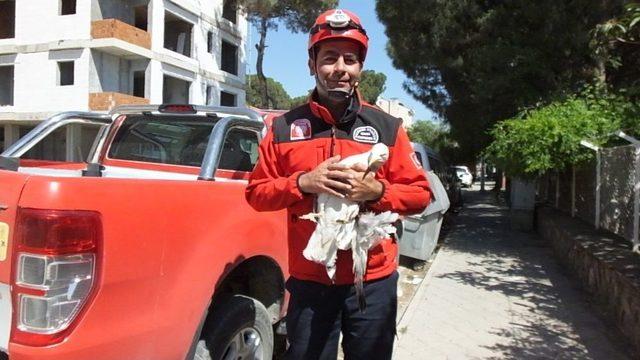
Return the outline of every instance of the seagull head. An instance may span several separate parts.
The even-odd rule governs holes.
[[[371,149],[368,157],[367,164],[367,170],[373,172],[377,172],[378,169],[387,161],[389,156],[389,152],[388,148],[385,144],[381,143],[376,143]]]

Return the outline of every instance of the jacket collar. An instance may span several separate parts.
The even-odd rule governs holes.
[[[360,92],[356,89],[355,94],[351,99],[351,102],[342,117],[336,121],[329,110],[324,106],[317,102],[318,97],[316,88],[310,96],[308,101],[312,112],[314,115],[320,118],[327,123],[331,125],[335,125],[352,121],[358,114],[362,106],[361,96]]]

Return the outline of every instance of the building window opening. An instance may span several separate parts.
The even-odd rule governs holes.
[[[186,21],[182,20],[175,15],[169,12],[165,12],[165,26],[164,47],[168,49],[189,57],[191,56],[192,38],[192,33],[193,25]]]
[[[209,31],[207,34],[207,52],[209,53],[213,53],[213,32]]]
[[[12,106],[14,103],[14,66],[0,66],[0,106]]]
[[[223,106],[229,106],[233,107],[237,106],[236,101],[237,96],[235,94],[223,91],[221,91],[220,96],[220,105]]]
[[[63,86],[74,85],[74,61],[59,61],[58,64],[58,85]]]
[[[238,63],[237,59],[238,55],[238,47],[233,44],[223,40],[221,48],[221,70],[236,75],[238,74]]]
[[[235,24],[237,20],[237,1],[235,0],[224,0],[223,3],[223,15],[222,13],[223,18],[228,20]]]
[[[163,103],[168,104],[189,104],[189,91],[191,83],[187,81],[165,75],[163,79]]]
[[[0,1],[0,39],[7,39],[15,37],[15,1]]]
[[[71,15],[76,14],[76,0],[60,0],[60,15]]]
[[[253,131],[242,129],[231,129],[226,135],[223,146],[218,165],[218,169],[251,172],[257,160],[257,153],[259,141],[257,133]]]
[[[142,30],[147,31],[148,23],[148,7],[146,6],[138,6],[134,8],[134,26]]]
[[[145,71],[135,71],[133,74],[133,96],[144,98],[145,96]]]

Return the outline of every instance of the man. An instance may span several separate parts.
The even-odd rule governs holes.
[[[394,340],[397,305],[397,245],[394,239],[387,239],[369,251],[364,287],[367,307],[364,312],[359,310],[354,288],[353,265],[351,251],[339,251],[334,282],[328,277],[325,267],[304,258],[303,251],[316,225],[299,217],[313,211],[316,194],[327,193],[361,203],[364,210],[379,212],[390,210],[401,214],[418,213],[426,207],[430,199],[430,191],[424,173],[411,158],[413,151],[400,119],[394,118],[361,101],[357,88],[368,46],[368,37],[357,16],[347,11],[335,9],[321,14],[310,31],[308,47],[310,73],[315,77],[316,87],[307,103],[275,119],[259,148],[259,160],[251,176],[246,192],[247,201],[258,211],[288,210],[288,233],[290,278],[286,281],[290,297],[286,323],[290,346],[286,355],[287,359],[336,359],[340,331],[343,335],[343,349],[346,359],[390,359]],[[364,166],[349,168],[338,163],[341,158],[367,151],[377,142],[384,142],[389,148],[389,159],[378,172],[365,174]]]

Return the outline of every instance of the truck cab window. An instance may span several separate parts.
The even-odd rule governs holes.
[[[129,117],[118,131],[109,152],[109,157],[115,159],[150,162],[163,164],[201,167],[214,123],[208,118],[197,119],[190,117],[161,118]],[[240,171],[251,171],[257,160],[258,146],[258,133],[250,130],[234,128],[230,130],[226,135],[218,167],[220,169]]]
[[[251,172],[257,160],[258,137],[256,132],[243,129],[232,129],[227,133],[218,168],[221,169]]]

